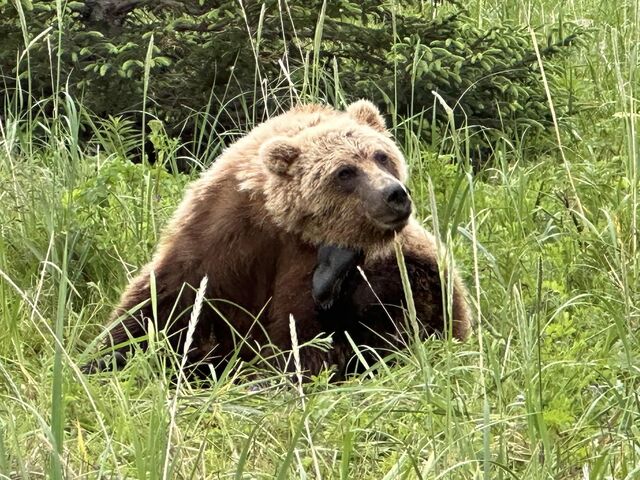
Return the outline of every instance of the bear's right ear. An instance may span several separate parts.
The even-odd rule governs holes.
[[[382,132],[386,132],[386,126],[385,121],[377,107],[371,102],[367,100],[361,99],[349,105],[346,110],[347,113],[360,124],[367,125],[375,130]]]
[[[271,172],[280,175],[286,175],[290,166],[301,155],[301,149],[296,145],[292,139],[285,137],[275,137],[262,145],[260,149],[260,157]]]

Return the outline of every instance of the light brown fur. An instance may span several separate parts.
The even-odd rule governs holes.
[[[403,184],[407,178],[407,169],[402,154],[387,133],[379,113],[367,102],[356,102],[346,111],[358,113],[357,120],[347,114],[313,106],[294,109],[283,128],[279,122],[268,122],[258,127],[235,146],[249,152],[259,144],[263,154],[297,151],[301,154],[287,166],[282,156],[278,157],[275,167],[282,175],[267,175],[264,164],[247,161],[247,168],[237,174],[241,190],[253,196],[263,196],[269,219],[282,229],[299,236],[305,241],[313,244],[330,243],[350,247],[364,248],[382,247],[393,238],[393,231],[382,232],[376,224],[366,217],[362,198],[352,197],[346,201],[333,188],[331,173],[342,163],[356,163],[373,181],[385,179],[371,158],[375,150],[385,150],[390,156],[390,173]],[[373,125],[358,123],[365,120],[374,121]],[[362,113],[367,110],[371,111],[367,117]]]
[[[315,314],[311,296],[303,298],[287,285],[287,279],[306,275],[313,269],[315,245],[323,242],[380,252],[394,236],[393,230],[382,229],[371,216],[369,200],[336,193],[331,184],[332,171],[343,161],[355,162],[369,183],[406,180],[406,167],[403,157],[387,133],[380,115],[370,103],[361,101],[349,107],[347,113],[315,105],[300,107],[265,122],[229,148],[203,176],[192,184],[165,231],[153,259],[127,287],[112,318],[122,320],[110,332],[110,344],[114,346],[145,334],[150,320],[160,329],[167,327],[173,348],[181,352],[189,309],[195,298],[194,290],[204,275],[208,276],[207,304],[201,314],[195,333],[196,342],[188,360],[217,362],[227,357],[241,343],[240,356],[247,361],[254,356],[253,345],[272,343],[281,348],[289,346],[288,315],[280,312],[294,313],[300,322],[312,322]],[[371,159],[375,149],[383,149],[390,157],[384,170]],[[157,316],[154,320],[150,299],[152,274],[156,285]],[[256,318],[271,301],[271,306],[256,322]],[[303,252],[307,262],[295,263],[303,258],[295,252]]]
[[[300,107],[262,124],[228,149],[202,177],[192,184],[165,231],[153,259],[127,287],[111,320],[121,320],[110,332],[109,344],[123,351],[130,347],[116,347],[131,338],[145,335],[150,321],[168,332],[172,348],[181,354],[190,311],[201,277],[208,276],[207,301],[201,313],[188,359],[189,363],[208,362],[220,366],[235,351],[247,362],[258,352],[266,356],[291,348],[289,316],[295,317],[299,342],[304,343],[321,334],[333,334],[334,343],[329,352],[307,347],[300,351],[304,370],[315,375],[325,366],[336,365],[339,379],[345,372],[353,351],[343,332],[347,331],[356,343],[380,350],[401,347],[408,341],[403,329],[405,315],[398,306],[405,303],[397,263],[390,245],[395,230],[382,228],[373,207],[377,197],[367,196],[367,187],[376,192],[390,181],[406,181],[406,166],[399,150],[390,139],[381,116],[371,104],[361,101],[349,106],[346,113],[316,105]],[[434,238],[413,221],[399,234],[411,282],[422,337],[445,330],[445,312]],[[357,276],[352,276],[338,305],[326,312],[318,311],[311,296],[312,276],[317,257],[317,245],[323,243],[363,249],[368,253],[363,267],[370,285]],[[470,320],[463,284],[452,267],[452,335],[462,341],[468,336]],[[335,187],[333,176],[342,163],[356,166],[365,182],[364,193],[346,194]],[[389,157],[382,167],[371,159],[382,149]],[[157,319],[150,302],[152,282],[155,286]],[[284,364],[282,357],[272,361],[284,369],[292,369],[292,363]]]

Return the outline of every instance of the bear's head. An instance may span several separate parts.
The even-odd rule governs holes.
[[[290,137],[275,137],[263,144],[260,150],[260,156],[268,171],[263,191],[267,212],[279,226],[290,232],[298,234],[305,240],[317,244],[331,244],[369,250],[383,245],[393,238],[394,232],[401,230],[409,221],[412,205],[409,193],[404,184],[407,177],[407,168],[404,158],[387,131],[384,121],[376,107],[369,102],[361,100],[349,106],[345,112],[319,124],[305,129]]]

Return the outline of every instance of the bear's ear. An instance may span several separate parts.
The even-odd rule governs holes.
[[[370,101],[362,99],[350,104],[347,108],[346,112],[359,123],[362,124],[367,125],[380,132],[386,132],[386,126],[385,121],[377,107]]]
[[[301,149],[296,145],[292,139],[284,137],[275,137],[262,145],[260,151],[260,156],[263,161],[269,170],[274,173],[279,175],[283,175],[287,174],[289,167],[301,154]]]

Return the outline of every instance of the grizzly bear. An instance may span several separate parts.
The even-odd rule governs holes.
[[[195,289],[205,275],[209,278],[205,304],[194,332],[194,346],[187,354],[188,363],[202,362],[220,365],[235,352],[242,360],[251,360],[258,352],[268,357],[272,351],[290,348],[289,315],[293,314],[301,331],[312,330],[307,326],[318,320],[312,295],[299,294],[293,287],[311,275],[316,261],[318,245],[331,245],[364,251],[369,259],[379,256],[409,220],[412,204],[406,186],[407,168],[403,156],[391,138],[377,108],[369,102],[359,100],[342,112],[319,105],[302,106],[266,121],[226,150],[209,170],[192,185],[167,228],[151,261],[127,287],[112,317],[117,323],[108,333],[108,344],[116,350],[119,362],[130,348],[127,340],[146,336],[149,321],[168,333],[170,344],[176,352],[181,353],[190,310],[195,298]],[[104,366],[101,360],[89,363],[84,370],[93,371]],[[305,356],[303,364],[316,364]],[[309,358],[317,353],[309,349]]]

